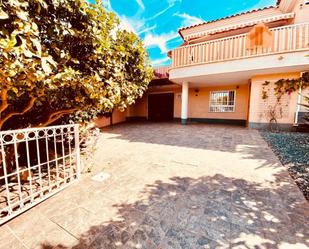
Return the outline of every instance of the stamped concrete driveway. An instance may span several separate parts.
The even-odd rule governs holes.
[[[309,206],[296,185],[257,131],[239,127],[205,125],[147,124],[125,124],[102,130],[98,148],[94,156],[96,164],[91,174],[83,176],[80,181],[0,228],[0,248],[40,248],[44,249],[59,248],[111,249],[116,248],[174,249],[227,248],[309,248]],[[92,176],[104,171],[103,182],[93,180]]]

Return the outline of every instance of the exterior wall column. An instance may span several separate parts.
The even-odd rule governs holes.
[[[186,123],[187,125],[188,113],[188,99],[189,87],[189,83],[187,82],[183,82],[182,85],[182,99],[181,106],[181,123],[185,125]]]

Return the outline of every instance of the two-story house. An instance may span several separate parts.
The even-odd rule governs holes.
[[[285,94],[277,105],[274,89],[274,82],[283,79],[299,78],[303,72],[309,71],[309,0],[279,0],[275,6],[258,9],[180,29],[179,34],[183,40],[183,44],[168,53],[173,62],[168,69],[168,73],[159,71],[160,76],[168,75],[168,79],[154,80],[145,96],[127,111],[126,116],[130,118],[142,118],[152,120],[164,120],[173,119],[180,120],[184,124],[191,121],[214,123],[226,123],[247,125],[253,128],[265,127],[274,118],[282,128],[290,128],[299,122],[301,114],[306,109],[298,105],[303,101],[301,96],[309,93],[308,89]],[[262,91],[267,91],[268,98],[263,98]],[[270,82],[266,89],[264,83]]]

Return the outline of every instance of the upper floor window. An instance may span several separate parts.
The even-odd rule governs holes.
[[[214,91],[210,92],[210,106],[209,111],[212,112],[234,112],[235,110],[235,101],[236,91],[232,90],[230,91]]]

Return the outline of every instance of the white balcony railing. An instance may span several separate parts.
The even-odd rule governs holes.
[[[243,34],[224,38],[186,46],[180,47],[172,51],[172,68],[209,63],[221,62],[224,61],[238,59],[271,54],[272,54],[305,50],[309,50],[309,23],[299,24],[286,26],[270,29],[273,34],[273,45],[269,48],[258,48],[254,50],[248,50],[246,44],[247,34]]]
[[[66,125],[62,126],[54,126],[42,128],[35,128],[4,131],[0,132],[0,142],[1,146],[0,159],[0,225],[63,189],[79,177],[80,173],[80,161],[79,138],[78,125]]]

